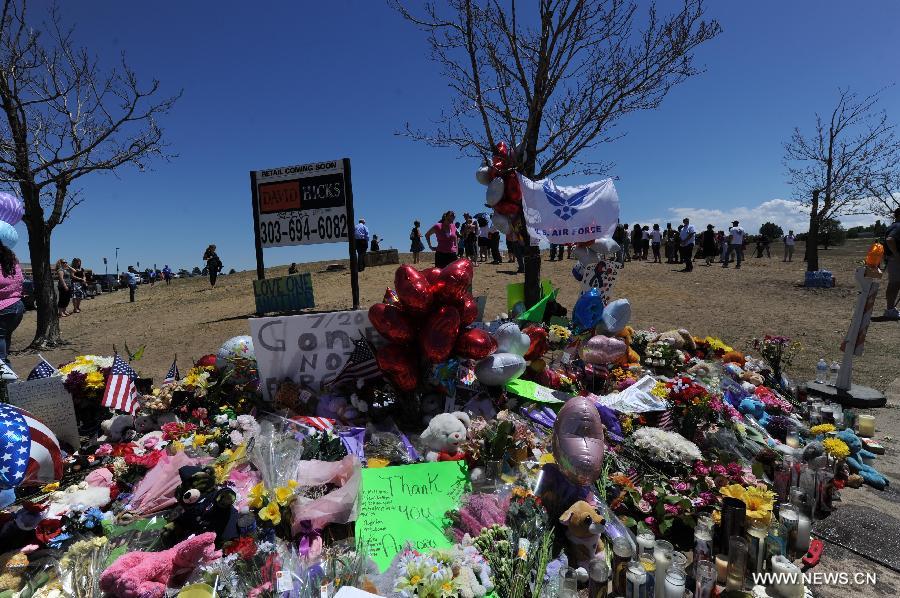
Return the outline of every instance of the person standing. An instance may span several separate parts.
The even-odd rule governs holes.
[[[640,261],[643,255],[642,230],[640,224],[635,223],[631,232],[631,244],[633,252],[633,256],[635,260]]]
[[[129,288],[129,301],[134,304],[135,301],[135,294],[139,280],[139,276],[137,272],[133,266],[129,266],[127,270],[126,276],[127,284]]]
[[[58,304],[58,313],[59,317],[66,317],[71,314],[66,311],[71,300],[72,294],[70,273],[68,263],[63,259],[59,259],[55,265],[55,273],[57,280]]]
[[[627,223],[623,223],[621,226],[623,233],[623,239],[621,243],[623,250],[623,263],[626,261],[631,261],[630,246],[630,236],[629,227]]]
[[[665,251],[666,263],[670,264],[674,263],[675,246],[675,235],[671,223],[667,223],[666,228],[663,232],[663,240]]]
[[[73,308],[72,313],[81,313],[80,305],[85,296],[85,289],[87,282],[81,259],[77,257],[72,259],[70,271],[72,300]]]
[[[716,234],[713,225],[709,224],[701,235],[702,254],[705,260],[705,265],[710,266],[718,254],[716,243]]]
[[[490,247],[490,229],[488,219],[483,215],[478,215],[476,219],[478,230],[477,247],[478,245],[478,261],[487,263]]]
[[[492,261],[492,265],[498,265],[502,263],[502,256],[500,250],[500,242],[501,234],[492,221],[489,229],[490,231],[490,246]]]
[[[291,263],[290,267],[289,265],[288,275],[293,275],[298,273],[298,268],[296,263]]]
[[[370,233],[365,223],[365,219],[359,219],[354,231],[355,246],[357,259],[357,271],[360,272],[364,271],[365,267],[365,257],[368,249]]]
[[[11,336],[21,322],[25,310],[23,300],[23,274],[17,258],[11,249],[0,243],[0,379],[7,381],[13,381],[19,379],[9,364],[8,354],[11,346]]]
[[[650,233],[651,246],[653,251],[654,263],[661,263],[661,257],[660,250],[662,239],[662,234],[660,230],[659,224],[654,224],[653,229]]]
[[[222,267],[222,263],[216,251],[216,244],[210,244],[205,251],[202,259],[206,261],[207,265],[207,271],[211,287],[215,287],[218,274]],[[133,268],[129,267],[129,272],[133,272]],[[138,272],[134,271],[136,277]]]
[[[422,234],[420,230],[420,223],[417,219],[414,223],[409,235],[410,243],[411,241],[410,251],[413,255],[413,263],[415,264],[419,263],[420,254],[424,249],[424,245],[422,241]]]
[[[719,253],[719,258],[720,262],[724,263],[727,257],[727,250],[728,246],[726,240],[724,231],[718,230],[716,237],[717,249]]]
[[[790,230],[788,234],[783,237],[784,248],[783,257],[783,262],[791,262],[793,255],[796,241],[793,230]]]
[[[550,250],[549,261],[555,261],[557,258],[557,254],[559,257],[559,261],[562,261],[563,251],[563,247],[557,244],[551,243],[550,246]]]
[[[614,231],[612,235],[612,239],[619,245],[619,249],[616,254],[616,261],[623,265],[624,261],[624,238],[628,235],[624,233],[623,228],[621,224],[617,224]]]
[[[896,320],[900,319],[900,312],[897,308],[898,300],[900,293],[900,207],[894,210],[894,222],[886,228],[884,246],[886,263],[885,267],[888,277],[888,283],[886,289],[886,308],[883,317],[887,319]]]
[[[680,229],[679,234],[681,255],[681,259],[685,266],[682,272],[691,272],[693,269],[693,254],[696,238],[696,231],[693,225],[690,224],[689,218],[684,218],[682,227]]]
[[[472,264],[477,266],[477,246],[478,228],[476,223],[470,214],[464,213],[464,222],[462,226],[462,236],[464,248],[464,256],[474,263]]]
[[[739,269],[744,258],[744,250],[745,232],[739,225],[739,221],[735,220],[729,229],[728,234],[728,250],[722,267],[727,268],[731,260],[732,253],[736,255],[736,269]]]
[[[457,259],[458,244],[458,231],[455,222],[455,215],[453,211],[449,211],[444,213],[440,221],[431,227],[425,234],[425,240],[431,250],[435,252],[435,266],[439,268],[443,268]],[[437,245],[432,244],[431,236],[436,237]]]
[[[645,262],[647,260],[650,252],[650,227],[646,225],[642,227],[641,232],[642,257]]]
[[[166,263],[162,271],[163,278],[167,287],[170,285],[172,277],[172,271],[170,267]]]
[[[380,244],[377,235],[373,235],[372,237],[369,251],[371,252],[375,252],[380,251]]]

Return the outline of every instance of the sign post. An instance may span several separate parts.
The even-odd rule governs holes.
[[[271,247],[333,243],[347,241],[349,245],[353,306],[357,309],[359,302],[359,290],[353,231],[353,200],[350,176],[350,159],[343,159],[254,171],[250,173],[257,269],[258,280],[265,279],[263,249]]]

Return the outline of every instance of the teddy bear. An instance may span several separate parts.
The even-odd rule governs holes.
[[[142,436],[151,432],[161,430],[164,424],[177,421],[176,414],[169,412],[152,412],[149,414],[141,414],[134,418],[134,427],[137,433]]]
[[[636,351],[632,347],[632,342],[634,330],[630,325],[627,325],[618,333],[614,336],[623,339],[627,346],[627,352],[616,360],[617,364],[626,366],[640,363],[640,357]]]
[[[764,378],[759,372],[743,370],[740,374],[740,381],[748,383],[756,387],[764,384]]]
[[[721,358],[723,363],[734,363],[743,368],[746,362],[745,356],[739,351],[732,350],[724,353]]]
[[[566,535],[569,546],[569,554],[575,564],[575,567],[587,569],[591,560],[596,554],[600,545],[601,535],[605,521],[603,517],[599,515],[594,507],[585,501],[579,500],[570,506],[559,518],[559,522],[566,527]]]
[[[214,470],[210,467],[184,466],[179,469],[181,484],[176,490],[175,495],[178,502],[177,515],[163,528],[162,538],[165,545],[172,546],[183,539],[189,534],[201,530],[209,530],[216,534],[216,546],[221,547],[223,543],[237,537],[237,512],[234,506],[237,497],[235,492],[227,487],[219,487],[216,483]]]
[[[846,443],[850,450],[850,454],[845,460],[852,470],[859,474],[868,485],[880,490],[884,490],[889,484],[888,480],[874,468],[864,463],[862,459],[874,459],[876,455],[864,449],[860,438],[850,430],[843,430],[837,433],[836,437]]]
[[[119,414],[101,422],[101,430],[105,436],[107,442],[116,443],[128,441],[134,436],[135,422],[135,418],[129,414]]]
[[[739,404],[738,409],[742,414],[752,416],[761,426],[766,427],[769,421],[769,416],[762,401],[751,398],[744,398]]]
[[[460,450],[460,446],[467,438],[468,428],[471,422],[467,413],[460,412],[438,414],[432,418],[426,429],[421,435],[421,439],[429,450],[426,454],[426,461],[459,461],[465,458],[464,452]]]
[[[189,538],[169,549],[159,552],[128,552],[117,559],[100,575],[100,589],[107,594],[119,598],[163,598],[169,586],[176,586],[197,567],[208,562],[221,558],[221,552],[215,549],[216,533],[206,532]]]
[[[0,592],[8,590],[15,592],[19,590],[24,584],[25,580],[25,575],[29,562],[27,555],[23,552],[19,550],[14,550],[0,555]]]
[[[667,342],[673,345],[675,349],[692,351],[696,350],[696,344],[689,332],[684,329],[680,329],[676,330],[669,330],[658,335],[654,342]]]

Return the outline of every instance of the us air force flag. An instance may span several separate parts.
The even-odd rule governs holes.
[[[619,199],[611,178],[577,187],[558,187],[549,179],[534,181],[519,175],[523,198],[523,210],[527,229],[533,243],[537,239],[556,244],[563,244],[590,241],[603,237],[611,237],[619,218]]]

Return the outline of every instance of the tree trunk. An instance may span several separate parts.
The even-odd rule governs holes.
[[[540,301],[542,293],[541,286],[541,256],[540,247],[536,245],[532,246],[526,227],[523,234],[523,241],[526,245],[524,251],[524,301],[527,309]],[[536,156],[537,134],[529,136],[525,143],[526,153],[526,159],[523,165],[523,175],[533,179],[536,168]],[[525,227],[523,214],[523,228]]]
[[[38,350],[59,345],[62,341],[60,333],[56,287],[50,262],[50,234],[52,230],[43,219],[43,213],[40,209],[38,190],[23,190],[26,208],[25,220],[29,237],[29,245],[37,318],[35,335],[29,349]],[[33,209],[36,203],[38,210]]]
[[[810,208],[810,214],[809,229],[806,242],[806,249],[807,271],[812,272],[819,270],[818,257],[818,251],[819,207],[819,190],[813,191],[812,202]]]

